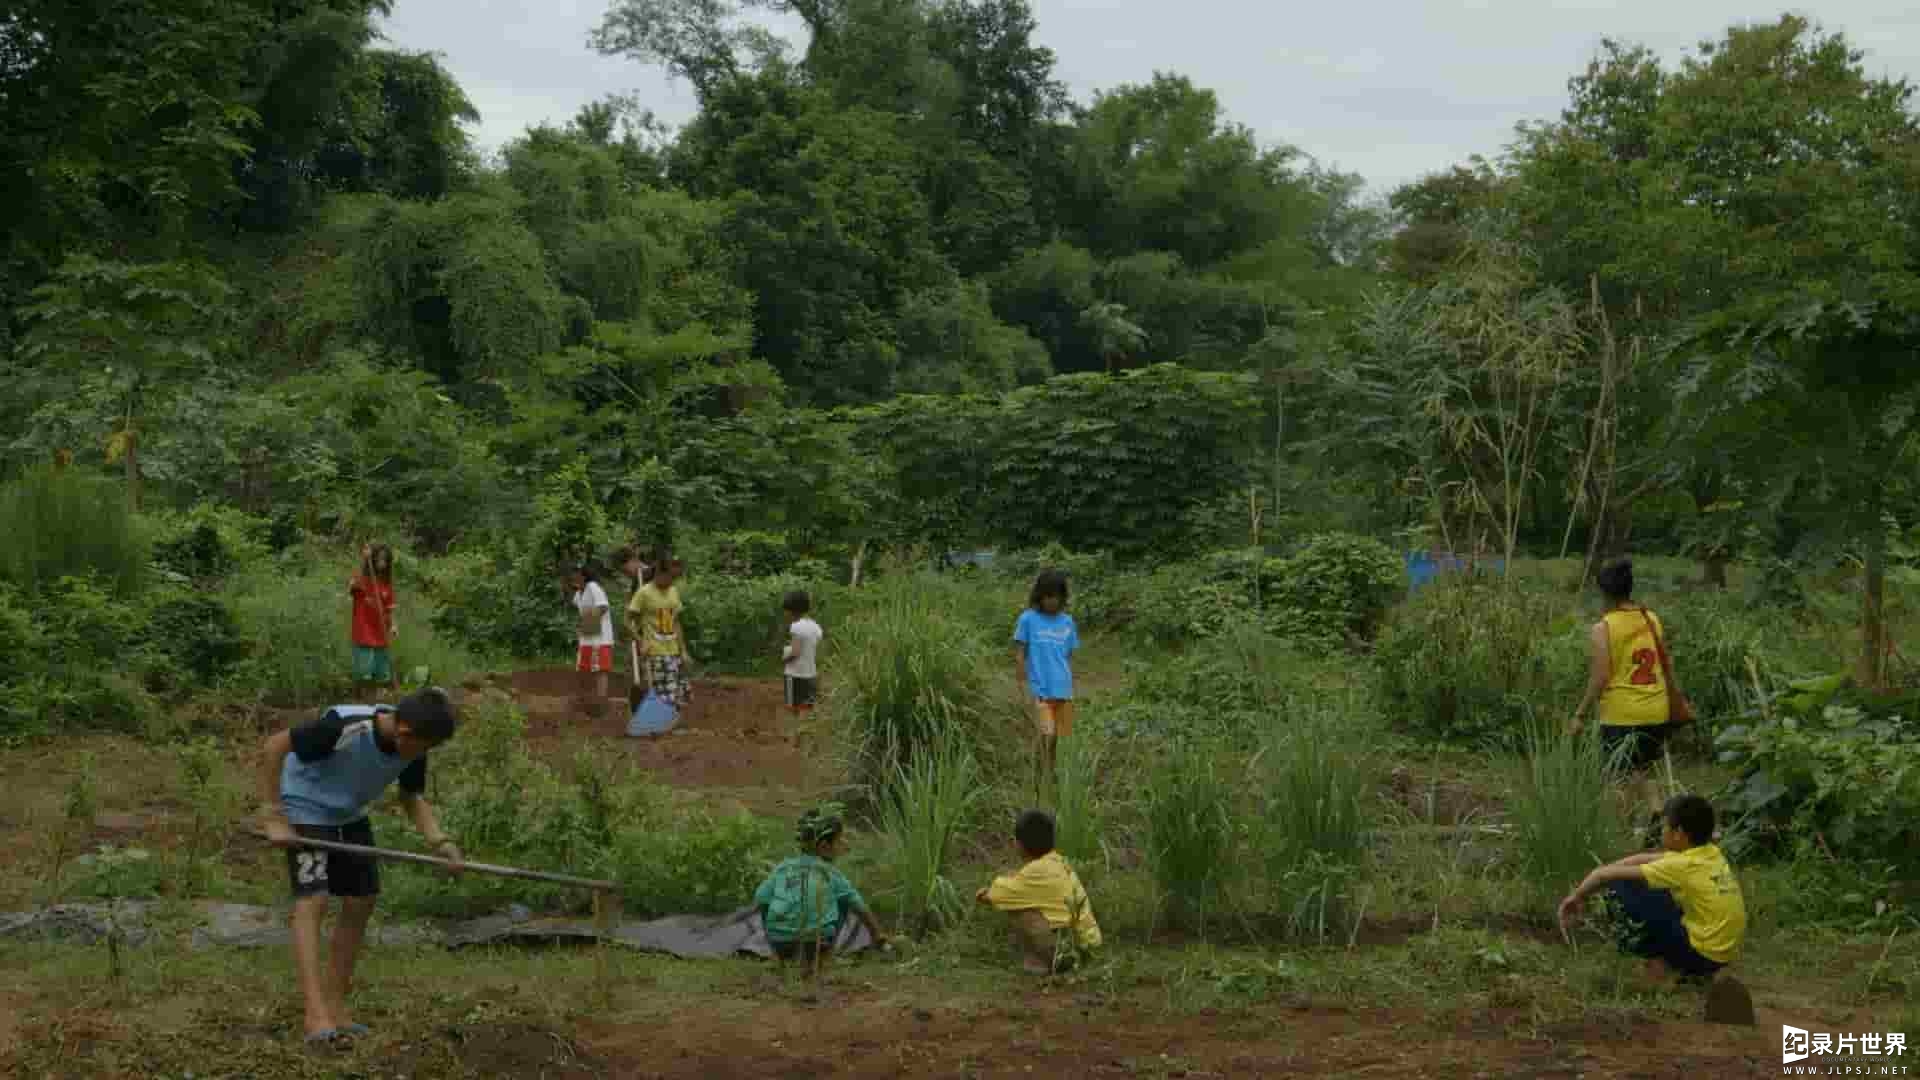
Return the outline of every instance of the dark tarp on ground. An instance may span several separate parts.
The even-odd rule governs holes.
[[[644,922],[615,923],[608,938],[611,943],[688,958],[715,958],[737,955],[772,956],[757,910],[749,908],[721,916],[680,915]],[[441,925],[376,921],[373,937],[381,944],[440,944],[450,948],[490,944],[553,944],[596,941],[598,935],[591,920],[537,919],[518,907],[505,914]],[[113,932],[132,945],[144,939],[158,904],[125,901],[111,910],[106,904],[64,904],[16,914],[0,914],[0,938],[99,942]],[[284,909],[203,901],[190,907],[195,917],[192,942],[196,948],[285,946],[290,938]],[[850,953],[872,948],[874,942],[858,919],[849,919],[839,930],[835,952]]]

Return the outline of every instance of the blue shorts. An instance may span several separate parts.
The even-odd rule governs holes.
[[[1669,891],[1654,888],[1641,881],[1617,881],[1609,883],[1605,892],[1617,909],[1620,918],[1616,928],[1616,943],[1623,952],[1648,959],[1659,958],[1681,975],[1709,979],[1725,965],[1702,956],[1692,945],[1683,923],[1683,913]]]

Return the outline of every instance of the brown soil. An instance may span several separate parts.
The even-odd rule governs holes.
[[[524,671],[512,675],[511,694],[528,715],[528,735],[538,753],[571,754],[583,738],[616,748],[666,783],[685,788],[726,789],[757,808],[785,810],[807,794],[832,784],[832,764],[806,743],[794,719],[783,708],[783,684],[773,679],[712,678],[695,680],[688,703],[674,730],[664,736],[635,738],[624,735],[628,720],[626,676],[616,673],[609,677],[609,700],[601,704],[581,700],[579,676],[569,671]]]
[[[526,1025],[468,1026],[445,1029],[406,1045],[382,1062],[394,1077],[429,1073],[431,1065],[451,1055],[470,1075],[506,1077],[542,1077],[551,1080],[596,1080],[609,1074],[607,1065],[560,1033]]]
[[[1766,1028],[1736,1029],[1687,1024],[1643,1025],[1627,1033],[1604,1021],[1539,1030],[1519,1011],[1465,1016],[1383,1010],[1265,1008],[1231,1015],[1205,1011],[1187,1016],[1105,1005],[1099,997],[1030,991],[1023,1000],[982,1012],[912,1006],[876,997],[838,997],[812,1005],[793,1000],[759,1003],[738,1010],[686,1009],[640,1028],[587,1021],[582,1026],[584,1045],[609,1065],[608,1076],[640,1078],[857,1077],[1231,1077],[1276,1076],[1487,1077],[1755,1077],[1768,1074],[1776,1048]]]

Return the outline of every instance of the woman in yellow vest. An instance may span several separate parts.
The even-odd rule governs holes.
[[[1634,584],[1632,562],[1624,559],[1604,567],[1595,578],[1607,605],[1601,619],[1592,626],[1589,638],[1589,676],[1586,692],[1569,726],[1570,733],[1580,732],[1588,709],[1597,702],[1603,751],[1609,760],[1620,762],[1636,777],[1653,813],[1658,814],[1663,804],[1659,787],[1647,771],[1665,756],[1665,744],[1674,727],[1670,722],[1666,667],[1660,659],[1666,632],[1657,615],[1631,600]]]

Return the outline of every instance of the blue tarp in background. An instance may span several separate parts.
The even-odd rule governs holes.
[[[1405,557],[1410,592],[1417,592],[1419,588],[1435,580],[1443,574],[1467,572],[1504,573],[1505,558],[1460,556],[1449,552],[1432,551],[1428,552],[1408,552]]]

